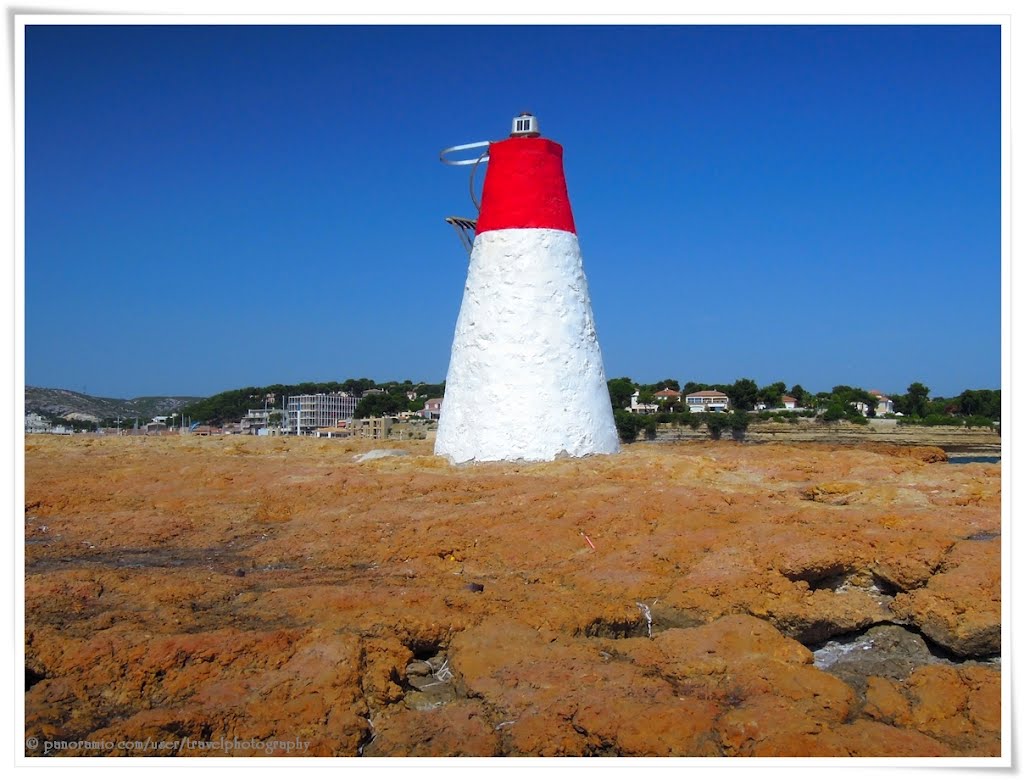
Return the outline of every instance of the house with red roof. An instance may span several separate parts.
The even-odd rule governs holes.
[[[878,398],[878,403],[876,407],[876,415],[881,416],[894,413],[894,402],[878,390],[869,390],[868,393]]]
[[[668,387],[666,387],[654,393],[654,400],[663,407],[667,407],[670,411],[674,411],[682,403],[683,397],[681,393]]]
[[[729,400],[726,394],[716,390],[701,390],[691,392],[685,396],[685,402],[691,412],[716,412],[729,410]]]

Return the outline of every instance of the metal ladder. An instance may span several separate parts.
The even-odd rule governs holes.
[[[472,248],[475,237],[476,225],[476,220],[459,217],[450,216],[445,218],[445,222],[453,226],[458,234],[460,240],[467,252],[467,255],[471,255]]]

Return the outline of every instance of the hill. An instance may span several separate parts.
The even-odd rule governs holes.
[[[203,397],[191,396],[147,396],[125,399],[95,397],[68,390],[25,386],[25,411],[38,413],[43,416],[96,421],[115,417],[149,419],[155,416],[172,414],[187,405],[199,401]]]

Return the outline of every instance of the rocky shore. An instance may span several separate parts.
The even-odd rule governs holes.
[[[630,445],[622,454],[542,464],[486,464],[455,467],[431,454],[429,442],[402,442],[400,453],[366,459],[371,443],[243,437],[98,438],[30,436],[26,438],[25,558],[26,738],[39,740],[29,755],[574,756],[991,756],[1000,754],[1000,466],[950,463],[937,447],[873,444],[690,442]]]
[[[741,436],[742,441],[754,443],[803,443],[808,442],[858,445],[875,443],[905,446],[932,446],[941,448],[949,453],[975,453],[983,455],[1000,455],[1001,439],[998,431],[987,428],[971,428],[947,426],[925,426],[899,425],[895,419],[871,419],[867,425],[858,425],[845,421],[822,423],[816,420],[799,418],[789,422],[772,422],[754,421]],[[707,440],[710,436],[704,427],[694,431],[687,426],[678,427],[664,424],[658,426],[656,441],[664,442],[697,441]],[[721,438],[733,438],[727,430]]]

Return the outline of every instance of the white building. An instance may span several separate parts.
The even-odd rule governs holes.
[[[628,409],[631,413],[644,415],[656,413],[660,410],[658,404],[654,403],[644,403],[640,402],[640,390],[636,388],[630,398],[630,405]]]
[[[271,427],[270,416],[276,413],[281,416],[281,422],[273,424],[275,428],[279,425],[283,427],[287,421],[287,415],[282,409],[268,408],[262,409],[249,409],[240,422],[240,432],[244,434],[257,435],[266,435]]]
[[[429,420],[435,420],[440,419],[442,405],[443,405],[443,398],[433,398],[427,400],[421,413],[422,417]]]
[[[894,402],[878,390],[870,390],[869,393],[878,399],[875,412],[876,416],[881,416],[894,413]]]
[[[288,397],[286,410],[287,416],[286,428],[289,432],[301,435],[312,432],[319,428],[334,428],[342,421],[351,420],[360,399],[343,392],[310,394]]]
[[[710,411],[715,412],[726,411],[729,407],[729,400],[727,395],[717,390],[701,390],[686,394],[685,401],[691,412],[705,412]]]
[[[52,430],[52,426],[45,418],[34,412],[30,412],[25,414],[25,433],[50,433]]]

